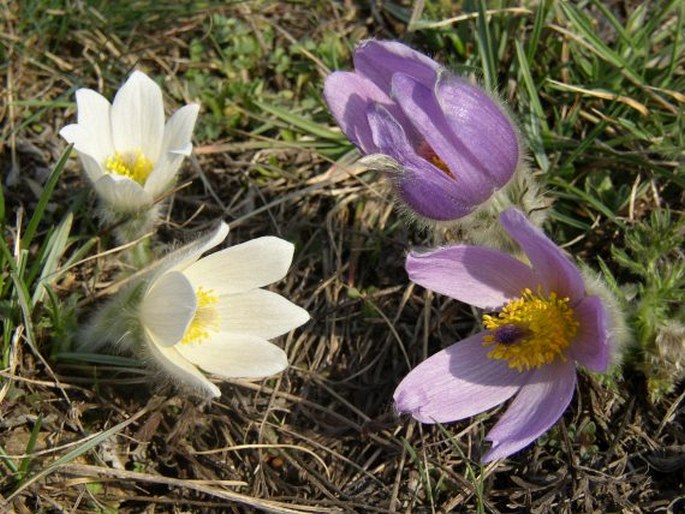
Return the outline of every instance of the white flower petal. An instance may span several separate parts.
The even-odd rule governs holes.
[[[285,369],[288,365],[286,353],[276,346],[263,339],[254,336],[229,334],[220,332],[208,340],[198,343],[179,344],[175,347],[182,356],[206,371],[228,378],[254,378],[270,376]]]
[[[81,131],[78,124],[70,124],[60,129],[59,133],[67,142],[76,146],[76,142],[81,138]]]
[[[93,184],[94,184],[104,175],[104,171],[100,165],[91,155],[84,153],[78,152],[81,162],[86,174]]]
[[[214,228],[213,231],[193,242],[167,255],[160,264],[163,268],[171,270],[184,270],[190,265],[199,259],[202,254],[224,241],[229,232],[229,228],[227,224],[222,221]]]
[[[99,163],[104,162],[114,151],[111,127],[111,105],[108,100],[98,93],[90,89],[80,89],[75,92],[78,111],[78,126],[81,127],[84,140],[75,146],[78,151],[88,153]]]
[[[219,397],[221,393],[217,386],[212,383],[191,363],[186,360],[174,347],[166,348],[156,344],[155,339],[148,334],[147,343],[148,349],[157,366],[165,372],[175,385],[181,385],[198,391],[204,396],[212,398]]]
[[[104,174],[94,182],[95,189],[99,196],[113,209],[123,212],[132,212],[147,209],[152,203],[152,198],[138,183],[131,179],[119,175],[109,174]],[[90,173],[85,160],[84,165],[90,176]]]
[[[142,299],[140,307],[140,319],[143,326],[160,346],[167,347],[173,346],[182,339],[195,314],[197,307],[197,298],[193,286],[181,272],[172,271],[163,274],[152,283]]]
[[[72,143],[80,158],[89,178],[94,182],[104,173],[101,164],[105,162],[105,158],[102,158],[102,154],[112,148],[110,140],[107,145],[98,143],[94,134],[88,131],[86,127],[76,124],[71,124],[60,129],[60,134],[68,143]]]
[[[159,157],[162,146],[164,131],[164,109],[161,89],[155,82],[142,72],[135,71],[117,93],[113,102],[111,115],[112,123],[112,134],[115,148],[122,153],[139,150],[154,163]]]
[[[171,152],[180,153],[186,156],[190,155],[192,149],[192,145],[189,146],[200,107],[198,104],[189,104],[176,111],[167,122],[165,128],[163,150]]]
[[[188,156],[190,155],[192,151],[192,147],[193,147],[191,142],[189,142],[181,146],[179,146],[173,150],[169,150],[169,154],[174,155],[185,156],[183,157]]]
[[[60,135],[68,142],[74,144],[74,148],[81,154],[89,154],[100,166],[114,151],[110,125],[110,105],[105,98],[94,91],[87,89],[79,89],[76,94],[78,109],[78,123],[65,126],[60,131]]]
[[[154,198],[159,197],[169,189],[177,174],[185,157],[182,155],[176,155],[170,152],[162,152],[154,168],[145,182],[145,190]]]
[[[295,245],[277,237],[265,236],[220,251],[206,257],[189,266],[185,272],[193,284],[207,284],[219,294],[233,294],[268,285],[283,278],[286,274],[292,260]]]
[[[155,197],[160,195],[174,179],[184,157],[190,155],[192,148],[191,138],[199,110],[199,104],[191,104],[183,107],[174,113],[165,126],[162,148],[158,159],[152,172],[146,181],[145,188]]]
[[[270,339],[285,333],[309,321],[309,313],[278,294],[261,289],[256,289],[247,292],[221,297],[219,302],[216,306],[219,315],[222,331],[256,336],[266,339]]]

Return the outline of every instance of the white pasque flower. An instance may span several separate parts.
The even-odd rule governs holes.
[[[78,122],[61,128],[60,135],[74,146],[80,157],[87,175],[92,182],[97,193],[113,210],[121,212],[139,211],[148,208],[156,198],[166,191],[173,180],[184,158],[190,154],[192,149],[191,137],[199,109],[198,104],[189,104],[176,111],[166,124],[161,88],[145,74],[135,70],[127,81],[118,91],[112,104],[105,98],[94,90],[83,88],[76,91]]]
[[[309,320],[309,313],[278,294],[260,288],[284,278],[291,263],[294,249],[293,244],[276,237],[261,237],[220,251],[200,259],[203,253],[221,243],[228,235],[228,226],[223,223],[209,237],[171,255],[161,263],[160,271],[150,281],[144,290],[138,312],[146,352],[158,366],[179,385],[199,391],[209,397],[219,397],[220,391],[197,368],[227,378],[241,377],[246,378],[264,377],[282,371],[288,364],[285,352],[267,340],[288,332]]]

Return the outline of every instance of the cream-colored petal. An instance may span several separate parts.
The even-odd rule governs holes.
[[[90,155],[82,152],[78,152],[79,157],[86,174],[93,184],[99,180],[103,176],[104,172],[102,168],[98,162]]]
[[[188,156],[192,150],[191,139],[194,128],[200,108],[199,104],[189,104],[177,110],[167,122],[165,128],[163,144],[163,150]]]
[[[67,142],[76,146],[76,142],[81,138],[81,130],[78,124],[74,123],[75,124],[70,124],[60,129],[59,133]]]
[[[154,199],[159,197],[170,189],[183,162],[185,156],[174,154],[170,152],[162,152],[158,160],[145,183],[144,187]]]
[[[133,212],[146,209],[152,204],[152,197],[135,181],[123,176],[110,174],[104,174],[94,182],[94,186],[98,194],[112,209],[124,212]]]
[[[197,391],[203,396],[211,398],[219,397],[221,393],[217,386],[212,383],[191,363],[187,360],[177,351],[175,347],[166,348],[157,344],[152,336],[148,332],[146,340],[148,350],[157,367],[161,369],[174,384],[178,386],[182,386]]]
[[[114,153],[114,145],[112,141],[112,132],[110,126],[110,106],[108,101],[101,95],[89,89],[79,89],[76,93],[76,99],[78,106],[78,123],[73,123],[62,128],[59,133],[66,141],[73,144],[75,149],[81,154],[89,154],[97,163],[103,163],[108,157]]]
[[[193,284],[212,288],[219,294],[232,294],[246,291],[270,284],[283,278],[286,274],[292,260],[295,245],[272,235],[251,240],[215,253],[197,261],[184,271]]]
[[[195,241],[171,253],[164,258],[161,264],[164,268],[171,270],[184,270],[190,265],[199,259],[202,254],[224,241],[229,231],[228,225],[221,220],[213,230]]]
[[[163,274],[152,283],[142,299],[140,307],[140,319],[142,324],[160,346],[169,347],[178,343],[183,337],[195,314],[197,307],[197,298],[193,286],[181,272],[171,271]]]
[[[146,75],[139,71],[135,71],[117,93],[114,99],[111,112],[112,126],[112,134],[115,148],[122,153],[140,150],[144,155],[154,163],[158,160],[161,151],[164,133],[164,110],[162,92],[158,85]]]
[[[263,339],[254,336],[230,334],[219,332],[208,340],[198,343],[179,344],[175,347],[184,358],[208,372],[227,378],[251,378],[266,377],[284,370],[288,364],[286,355],[283,350]]]
[[[266,339],[270,339],[286,333],[308,321],[310,316],[306,311],[278,294],[262,289],[255,289],[247,292],[221,297],[216,307],[218,313],[222,331],[229,333],[254,335]]]
[[[80,157],[87,174],[92,181],[96,181],[103,173],[101,163],[105,162],[106,156],[111,155],[110,151],[113,152],[113,147],[111,141],[104,141],[98,140],[97,135],[89,131],[87,127],[76,124],[72,124],[62,128],[59,133],[66,141],[73,144]]]
[[[165,126],[163,143],[159,158],[145,185],[146,189],[155,197],[163,193],[176,176],[184,157],[190,155],[192,148],[191,138],[199,110],[199,104],[191,104],[183,107],[174,113]]]
[[[76,149],[89,154],[99,163],[104,162],[114,151],[111,127],[111,105],[108,100],[98,93],[90,89],[80,89],[75,92],[78,110],[78,124],[82,130],[84,139],[80,145],[75,145]]]

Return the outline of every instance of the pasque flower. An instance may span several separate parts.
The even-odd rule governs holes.
[[[456,220],[470,213],[511,180],[521,161],[521,153],[517,132],[506,111],[494,97],[425,56],[400,43],[369,40],[360,44],[354,52],[354,72],[337,71],[327,77],[324,86],[324,96],[333,115],[347,137],[365,154],[373,156],[367,162],[375,161],[388,170],[395,189],[404,206],[422,218],[435,221]]]
[[[607,370],[612,343],[612,313],[607,310],[607,303],[587,290],[581,273],[563,252],[518,210],[509,208],[499,216],[503,227],[526,254],[530,266],[511,256],[489,248],[463,245],[450,246],[423,253],[410,253],[406,265],[410,280],[426,288],[491,312],[483,317],[483,330],[433,355],[410,372],[399,385],[394,395],[397,411],[410,413],[415,419],[425,423],[447,422],[470,417],[513,398],[509,407],[486,437],[493,445],[483,457],[484,462],[505,457],[525,447],[550,428],[564,412],[571,400],[576,382],[576,362],[598,373]]]
[[[222,223],[212,234],[163,258],[150,273],[110,302],[98,313],[82,338],[86,344],[109,341],[121,347],[127,347],[159,370],[176,385],[208,397],[217,397],[221,392],[199,369],[223,377],[264,378],[288,367],[285,351],[268,341],[305,323],[310,318],[307,312],[276,293],[262,288],[283,278],[291,264],[294,248],[291,243],[276,237],[262,237],[227,248],[202,258],[202,254],[221,243],[227,236],[228,226]]]
[[[197,104],[186,105],[177,111],[166,123],[161,88],[143,72],[135,71],[118,91],[111,105],[101,94],[89,89],[79,89],[76,93],[79,122],[63,127],[60,133],[78,152],[84,168],[96,191],[109,209],[121,213],[143,211],[149,208],[155,199],[167,190],[174,179],[183,160],[192,150],[191,137],[199,109]]]
[[[179,260],[152,279],[143,294],[139,312],[146,348],[157,364],[177,381],[204,391],[213,396],[219,396],[219,390],[198,371],[197,367],[223,377],[261,377],[280,372],[288,366],[285,351],[267,341],[301,325],[309,319],[308,312],[275,293],[261,288],[285,277],[291,263],[294,249],[291,243],[275,237],[262,237],[225,249],[201,259],[200,255],[224,240],[228,232],[228,226],[223,223],[209,239],[191,249]]]

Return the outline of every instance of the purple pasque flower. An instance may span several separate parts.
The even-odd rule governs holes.
[[[511,256],[489,248],[463,245],[450,246],[423,253],[409,253],[406,266],[410,279],[423,287],[486,310],[497,312],[483,316],[484,330],[433,355],[410,372],[399,385],[394,395],[397,411],[409,413],[423,423],[449,422],[473,416],[513,398],[508,408],[486,437],[493,445],[481,460],[486,462],[505,457],[525,447],[546,431],[561,417],[571,400],[576,382],[576,362],[594,371],[603,372],[608,366],[610,341],[609,318],[606,307],[599,297],[589,294],[578,269],[563,252],[519,211],[512,208],[500,214],[500,223],[527,255],[530,266]]]
[[[421,217],[436,221],[456,220],[470,213],[510,180],[518,167],[521,156],[517,132],[510,118],[498,101],[479,87],[450,72],[428,57],[400,43],[368,40],[359,45],[354,52],[354,72],[337,71],[325,78],[324,97],[333,115],[347,137],[366,154],[383,154],[397,163],[390,175],[397,193],[406,206]]]

